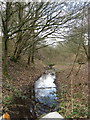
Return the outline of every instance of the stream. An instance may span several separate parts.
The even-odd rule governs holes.
[[[16,120],[16,119],[18,120],[22,120],[22,117],[25,120],[37,120],[35,119],[39,118],[43,115],[48,114],[46,113],[57,111],[58,102],[57,101],[58,97],[57,96],[57,87],[55,83],[56,77],[55,71],[52,69],[48,70],[46,70],[44,74],[43,72],[43,76],[42,74],[35,83],[34,86],[27,86],[30,87],[26,89],[26,93],[24,90],[25,93],[23,94],[27,95],[27,99],[23,98],[23,99],[20,97],[16,97],[14,98],[14,102],[12,107],[9,107],[10,112],[11,110],[10,116],[11,114],[11,119]]]
[[[51,70],[47,70],[35,83],[35,99],[37,104],[36,105],[37,116],[38,116],[48,113],[52,111],[56,111],[56,108],[58,104],[57,99],[58,99],[57,96],[56,92],[57,92],[55,81],[56,79],[55,71]]]

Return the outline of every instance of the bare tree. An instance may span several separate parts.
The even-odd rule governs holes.
[[[7,62],[8,50],[8,46],[9,32],[9,27],[10,17],[11,13],[10,10],[12,3],[8,2],[6,4],[5,12],[4,10],[5,14],[2,14],[2,11],[1,13],[2,25],[3,39],[2,38],[3,42],[3,46],[4,48],[3,47],[4,53],[4,70],[6,70],[7,66]]]
[[[66,23],[71,21],[80,16],[80,12],[78,12],[82,7],[83,6],[78,7],[78,4],[75,4],[74,9],[70,9],[69,7],[72,6],[67,2],[59,2],[61,3],[53,2],[32,2],[26,3],[14,2],[16,3],[9,2],[11,3],[7,2],[5,3],[6,7],[2,4],[2,8],[3,8],[1,13],[5,13],[3,14],[1,14],[2,22],[3,36],[5,47],[5,56],[4,58],[5,64],[7,60],[6,59],[8,55],[7,54],[7,41],[14,41],[14,48],[15,48],[13,52],[13,59],[16,61],[20,58],[21,54],[27,54],[28,52],[28,63],[29,65],[30,61],[34,63],[35,52],[36,52],[38,45],[42,44],[42,42],[44,42],[47,37],[52,37],[50,36],[56,37],[61,35],[60,28],[65,27],[63,26],[67,24]]]

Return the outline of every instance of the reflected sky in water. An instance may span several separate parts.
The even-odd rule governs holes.
[[[50,106],[56,103],[56,98],[57,100],[56,93],[56,86],[54,82],[56,78],[55,73],[48,73],[44,74],[36,81],[35,86],[35,94],[36,100],[37,100],[42,103],[47,105]]]

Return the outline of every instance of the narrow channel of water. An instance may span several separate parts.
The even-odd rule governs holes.
[[[10,112],[11,110],[10,116],[11,114],[11,119],[16,120],[16,119],[18,120],[22,120],[23,117],[23,120],[35,120],[45,114],[51,112],[56,111],[57,105],[58,105],[57,98],[58,100],[56,92],[57,92],[57,91],[55,83],[56,77],[54,70],[48,70],[35,82],[34,86],[29,86],[24,94],[27,95],[27,99],[26,99],[19,97],[15,97],[14,99],[14,103],[12,103],[16,106],[9,107]]]
[[[54,70],[52,73],[52,71],[48,71],[40,77],[35,83],[35,94],[36,106],[37,116],[39,116],[49,112],[57,110],[56,109],[57,104],[58,106],[57,97],[56,90],[57,92],[55,83],[56,77]]]

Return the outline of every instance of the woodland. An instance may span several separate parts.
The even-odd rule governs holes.
[[[24,114],[27,114],[27,109],[29,102],[33,105],[32,109],[33,109],[31,113],[28,113],[30,119],[37,119],[36,114],[35,108],[35,104],[34,100],[30,97],[32,93],[32,89],[35,82],[44,72],[48,67],[48,66],[55,69],[57,79],[56,80],[56,84],[58,89],[58,93],[57,93],[59,97],[58,102],[59,102],[58,111],[63,117],[68,118],[90,118],[90,111],[89,113],[90,105],[90,95],[89,97],[90,89],[89,91],[90,85],[90,27],[90,3],[88,2],[77,1],[71,2],[69,0],[65,1],[35,2],[10,2],[0,1],[0,24],[1,22],[0,29],[0,67],[2,79],[0,85],[2,89],[2,93],[0,97],[2,98],[0,106],[1,106],[0,113],[0,117],[3,113],[8,112],[11,116],[13,118],[18,116],[18,119],[23,117]]]

